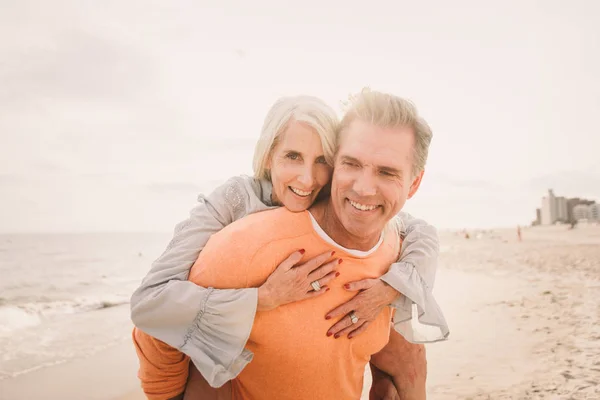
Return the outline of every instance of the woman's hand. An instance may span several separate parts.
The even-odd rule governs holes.
[[[289,303],[306,299],[318,296],[329,290],[326,285],[340,274],[335,271],[335,267],[341,263],[341,259],[334,259],[327,262],[335,253],[334,251],[329,251],[313,258],[299,265],[304,253],[304,249],[293,253],[277,267],[262,286],[258,290],[258,304],[257,311],[267,311]],[[313,282],[318,282],[317,288],[320,286],[320,290],[315,291],[312,285]]]
[[[332,319],[339,316],[344,316],[328,330],[327,336],[334,336],[335,339],[347,334],[349,339],[365,331],[370,323],[376,318],[385,306],[387,306],[400,296],[400,293],[386,283],[378,279],[365,279],[363,280],[349,283],[344,285],[344,288],[349,291],[358,291],[358,294],[350,300],[328,313],[325,317],[327,319]],[[357,319],[353,324],[352,320],[354,315]]]

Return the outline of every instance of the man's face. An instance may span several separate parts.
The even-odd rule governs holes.
[[[414,136],[412,128],[405,127],[395,128],[383,128],[355,119],[342,135],[337,153],[332,181],[331,199],[336,216],[349,234],[363,239],[378,238],[387,223],[401,210],[407,199],[413,196],[420,184],[423,172],[413,178],[412,166],[413,162]]]

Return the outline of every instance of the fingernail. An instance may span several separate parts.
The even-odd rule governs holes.
[[[350,289],[350,285],[349,284],[345,284],[344,287],[346,289]]]
[[[332,251],[331,256],[335,255],[336,252],[334,251]]]
[[[340,272],[336,272],[336,275],[334,276],[338,277],[340,274]]]
[[[338,264],[341,264],[343,261],[343,259],[339,259],[338,262]]]
[[[331,332],[327,332],[327,336],[329,337],[333,334]]]
[[[341,335],[338,334],[334,335],[335,340],[336,339],[340,337],[339,336]]]
[[[305,253],[305,249],[301,249],[300,251],[299,249],[300,254],[304,254]]]
[[[330,290],[330,288],[328,286],[326,289],[326,292]]]
[[[353,336],[352,335],[348,335],[348,339],[351,339]]]
[[[325,319],[328,320],[332,318],[330,316],[326,316]]]

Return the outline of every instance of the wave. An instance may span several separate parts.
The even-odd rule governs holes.
[[[13,303],[4,298],[0,299],[0,329],[0,333],[5,333],[38,325],[45,319],[67,314],[73,314],[94,311],[119,306],[129,303],[129,297],[119,296],[114,296],[91,297],[81,297],[68,300],[50,300],[43,298],[33,301]]]
[[[37,315],[29,313],[15,306],[8,306],[2,305],[0,308],[0,320],[4,322],[0,326],[0,333],[5,333],[24,328],[35,326],[41,323],[41,318]]]
[[[8,373],[0,372],[0,381],[6,379],[14,378],[20,375],[22,375],[42,369],[66,363],[69,360],[65,359],[59,359],[61,360],[50,361],[39,364],[32,367],[28,368],[12,373]]]
[[[36,313],[45,316],[51,316],[59,314],[69,314],[92,311],[102,309],[113,307],[129,303],[129,297],[111,295],[101,296],[79,297],[67,300],[49,300],[43,299],[36,301],[16,305],[20,308],[32,313]]]

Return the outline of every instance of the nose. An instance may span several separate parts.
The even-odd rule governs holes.
[[[312,166],[307,165],[302,168],[302,171],[298,177],[298,181],[303,185],[304,185],[304,189],[312,189],[315,179],[315,175]]]
[[[365,169],[365,170],[356,177],[353,187],[354,192],[358,195],[366,197],[369,196],[374,196],[376,193],[376,186],[375,181],[371,174]]]

